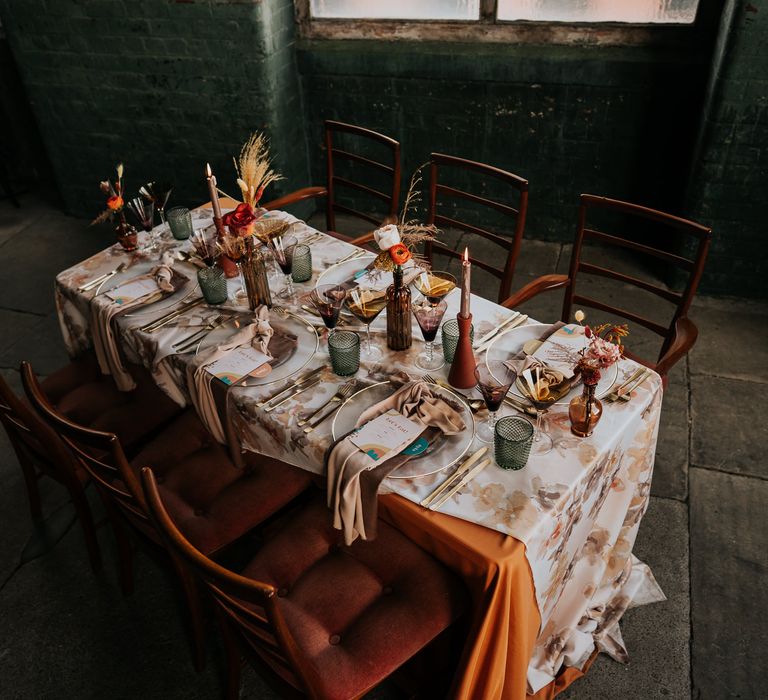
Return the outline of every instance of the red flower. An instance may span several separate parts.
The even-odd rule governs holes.
[[[122,209],[124,203],[122,198],[118,195],[112,195],[107,200],[107,206],[111,211],[116,212]]]
[[[231,232],[235,235],[245,236],[253,232],[253,225],[257,218],[251,205],[246,203],[240,203],[234,211],[223,216],[223,223],[229,227]]]
[[[396,265],[402,265],[406,262],[411,259],[411,253],[405,245],[401,243],[399,243],[390,247],[388,251],[393,261]]]

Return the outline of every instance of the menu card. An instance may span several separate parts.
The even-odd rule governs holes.
[[[546,365],[563,373],[566,379],[573,377],[573,368],[580,358],[580,354],[586,344],[583,325],[575,324],[569,324],[560,328],[542,343],[532,356]]]
[[[232,385],[259,367],[269,362],[272,358],[256,350],[251,345],[246,345],[234,349],[218,360],[206,366],[206,370],[216,378],[228,385]]]
[[[143,278],[125,283],[106,293],[106,296],[114,301],[118,305],[129,303],[159,291],[159,288],[156,281],[151,278]]]
[[[391,452],[398,453],[417,439],[424,429],[423,425],[404,416],[392,409],[367,423],[348,439],[375,462],[380,460]]]

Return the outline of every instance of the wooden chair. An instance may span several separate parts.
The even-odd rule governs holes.
[[[525,227],[528,204],[528,181],[512,173],[481,163],[438,153],[432,153],[430,164],[430,190],[427,223],[434,224],[439,228],[453,228],[480,237],[497,245],[501,250],[499,260],[503,260],[503,265],[497,266],[470,256],[471,263],[500,279],[498,302],[508,298]],[[501,181],[504,191],[503,201],[498,201],[444,184],[440,179],[444,169],[477,174],[486,180]],[[496,211],[509,219],[509,226],[504,235],[489,230],[482,225],[458,219],[451,215],[451,203],[470,202],[486,210]],[[452,250],[439,242],[426,245],[425,254],[431,265],[434,252],[461,259],[464,250]],[[473,247],[469,244],[470,254]]]
[[[118,544],[120,581],[125,595],[133,591],[133,549],[129,532],[137,532],[152,543],[160,544],[160,537],[147,516],[146,505],[139,481],[139,469],[150,464],[158,471],[166,499],[171,503],[175,519],[182,523],[186,535],[207,556],[215,555],[263,522],[309,487],[311,482],[307,473],[282,462],[249,454],[242,469],[234,464],[224,448],[213,439],[192,410],[186,411],[152,441],[130,462],[126,456],[119,438],[113,433],[93,429],[77,424],[56,410],[47,400],[29,364],[22,363],[22,378],[25,390],[32,404],[60,435],[64,443],[93,480],[103,499]],[[204,666],[203,617],[195,586],[186,569],[176,566],[190,612],[193,640],[193,661],[198,670]]]
[[[217,564],[196,549],[178,529],[165,506],[151,468],[142,469],[142,480],[149,513],[169,550],[196,573],[214,599],[225,642],[228,669],[227,698],[239,698],[241,653],[288,697],[335,698],[360,698],[450,627],[463,611],[466,593],[458,579],[391,526],[380,522],[376,541],[343,546],[340,533],[331,527],[330,515],[321,497],[316,499],[285,521],[239,575]],[[437,690],[440,673],[428,679],[437,698],[445,696]]]
[[[298,190],[262,205],[268,210],[281,209],[289,205],[310,199],[326,197],[326,224],[328,233],[347,239],[336,232],[336,212],[352,216],[376,227],[386,220],[396,217],[399,203],[401,171],[399,142],[369,129],[336,121],[325,120],[325,134],[327,183],[325,187],[309,187]],[[341,147],[337,144],[341,134],[349,134],[360,139],[360,145],[379,144],[389,151],[389,155],[383,163],[365,151],[363,155]],[[373,204],[381,207],[382,215],[375,215],[354,209],[340,202],[338,195],[346,190],[365,195]],[[381,184],[386,177],[386,188],[379,189],[374,185],[363,184],[346,176],[340,163],[352,164],[368,175],[377,174]]]
[[[88,475],[73,457],[54,430],[38,417],[32,409],[16,395],[0,374],[0,418],[19,462],[24,477],[32,518],[37,521],[43,517],[39,487],[39,480],[44,477],[50,478],[65,487],[68,491],[81,526],[92,570],[97,572],[101,567],[101,558],[93,516],[84,490],[89,480]]]
[[[628,352],[628,356],[658,372],[666,384],[668,371],[694,346],[698,331],[694,323],[686,317],[701,278],[711,237],[711,229],[691,221],[631,203],[587,194],[582,194],[577,229],[568,275],[551,274],[540,277],[525,286],[502,303],[505,307],[514,308],[544,291],[565,288],[561,319],[565,322],[570,322],[574,304],[589,307],[613,314],[645,327],[664,339],[656,362],[639,358]],[[582,261],[583,246],[585,239],[650,255],[683,271],[687,277],[683,291],[678,292],[611,269]],[[669,325],[657,323],[629,310],[577,293],[577,283],[580,273],[613,279],[652,293],[675,306]],[[653,245],[602,232],[587,225],[587,217],[591,210],[604,210],[660,225],[667,232],[671,229],[680,232],[695,250],[692,258],[667,251]]]

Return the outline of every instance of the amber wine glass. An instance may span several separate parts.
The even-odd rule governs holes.
[[[348,292],[345,302],[347,309],[366,326],[366,341],[363,346],[361,355],[367,360],[371,361],[381,359],[383,355],[382,351],[371,343],[370,325],[387,305],[386,295],[382,291],[364,287],[356,287]]]
[[[424,296],[431,305],[437,306],[443,298],[456,288],[456,278],[448,272],[425,270],[416,277],[413,282],[414,288]]]

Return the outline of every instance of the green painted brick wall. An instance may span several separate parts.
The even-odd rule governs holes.
[[[73,214],[95,215],[102,205],[97,181],[112,174],[114,163],[124,160],[129,193],[148,179],[167,179],[176,184],[172,204],[192,204],[208,197],[203,176],[205,162],[210,161],[224,190],[235,190],[232,158],[252,130],[266,130],[272,139],[276,166],[287,176],[270,194],[276,195],[309,178],[302,118],[285,119],[285,115],[301,113],[301,98],[293,56],[294,26],[291,0],[0,0],[0,11],[66,205]]]

